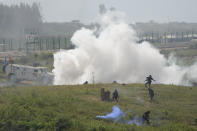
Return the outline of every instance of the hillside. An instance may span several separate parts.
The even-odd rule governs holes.
[[[48,87],[18,87],[0,88],[0,130],[22,131],[33,130],[52,131],[56,130],[59,131],[68,130],[72,131],[76,130],[87,131],[117,131],[122,130],[127,131],[160,131],[158,130],[167,131],[192,131],[197,130],[197,107],[196,103],[197,99],[197,87],[184,87],[169,85],[152,85],[156,95],[152,103],[149,99],[148,92],[142,84],[133,84],[124,86],[117,84],[99,84],[97,85],[56,86]],[[149,109],[151,112],[150,119],[152,124],[149,126],[145,124],[139,127],[130,125],[115,123],[109,121],[94,119],[98,115],[104,115],[111,112],[114,105],[118,105],[122,111],[129,112],[127,116],[129,118],[136,116],[143,116],[141,115]],[[100,100],[100,88],[104,88],[113,92],[115,88],[119,90],[120,102],[104,102]]]

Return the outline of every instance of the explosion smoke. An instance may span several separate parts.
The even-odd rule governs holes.
[[[110,113],[104,116],[96,116],[96,118],[100,119],[104,119],[108,120],[117,121],[121,119],[123,117],[125,117],[125,113],[122,111],[121,111],[119,107],[115,106],[113,106],[113,111]]]
[[[91,73],[94,72],[96,82],[111,82],[115,80],[125,83],[136,82],[140,83],[144,82],[146,76],[150,74],[160,83],[169,84],[177,84],[190,85],[197,80],[197,64],[190,67],[181,67],[175,64],[171,59],[167,59],[155,48],[150,44],[148,42],[144,42],[140,44],[136,42],[138,38],[136,37],[136,33],[132,27],[125,22],[125,14],[115,11],[107,11],[101,19],[101,28],[93,30],[83,28],[74,34],[71,40],[75,44],[77,48],[72,50],[67,51],[63,50],[54,54],[54,68],[53,72],[55,76],[54,84],[58,85],[69,84],[77,84],[82,83],[87,80],[91,82]]]
[[[114,122],[118,122],[121,123],[134,125],[134,124],[138,126],[142,125],[144,121],[142,117],[135,117],[130,120],[124,120],[125,116],[126,118],[126,113],[123,112],[119,107],[115,106],[113,106],[113,111],[110,113],[104,116],[96,116],[97,119],[101,119],[110,120]]]

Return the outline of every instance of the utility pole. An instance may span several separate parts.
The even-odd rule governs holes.
[[[58,47],[60,51],[61,47],[61,37],[59,37],[58,40],[59,47]]]
[[[92,79],[93,87],[95,83],[95,79],[94,72],[92,72]]]
[[[53,50],[57,49],[56,48],[55,37],[54,39],[54,37],[52,38]]]

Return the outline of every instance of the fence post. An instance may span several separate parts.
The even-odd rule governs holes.
[[[152,31],[152,43],[154,43],[154,33]]]
[[[11,50],[13,50],[13,45],[12,41],[13,43],[12,38],[10,42],[12,43],[10,43],[11,45]]]
[[[184,41],[184,32],[182,32],[182,41]]]
[[[59,50],[61,49],[61,38],[60,37],[58,38]]]
[[[65,49],[67,49],[67,38],[65,36]]]
[[[166,45],[167,41],[166,35],[167,35],[165,31],[164,36],[164,42]]]
[[[53,49],[54,51],[56,49],[55,44],[56,46],[55,39],[56,38],[52,38]]]
[[[6,45],[5,39],[3,39],[3,49],[4,53],[6,50],[5,43]]]

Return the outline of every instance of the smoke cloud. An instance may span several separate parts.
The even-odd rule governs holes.
[[[117,121],[121,119],[123,117],[125,117],[125,113],[122,111],[121,111],[119,107],[115,106],[113,106],[113,111],[110,113],[104,116],[96,116],[96,118],[100,119],[104,119],[108,120]]]
[[[119,82],[130,83],[143,83],[146,77],[151,74],[158,83],[171,84],[175,84],[190,85],[196,81],[197,81],[197,64],[190,67],[181,67],[175,64],[174,59],[171,58],[167,59],[161,54],[158,49],[157,49],[147,42],[144,42],[140,44],[136,42],[138,39],[135,31],[130,25],[125,22],[126,18],[126,14],[116,11],[109,11],[101,17],[101,28],[92,30],[85,28],[83,28],[75,33],[70,41],[75,44],[76,48],[72,50],[67,51],[63,50],[54,54],[54,68],[53,72],[55,76],[54,84],[58,85],[69,84],[77,84],[82,83],[87,80],[91,82],[94,73],[95,81],[97,82],[101,82],[105,83],[114,81],[115,80]]]
[[[141,117],[135,117],[130,120],[124,120],[124,117],[125,119],[127,113],[125,113],[117,106],[113,106],[113,111],[110,113],[106,115],[102,116],[96,116],[97,119],[101,119],[110,120],[114,122],[117,122],[121,123],[134,125],[134,124],[138,126],[142,125],[144,121],[145,120]]]

